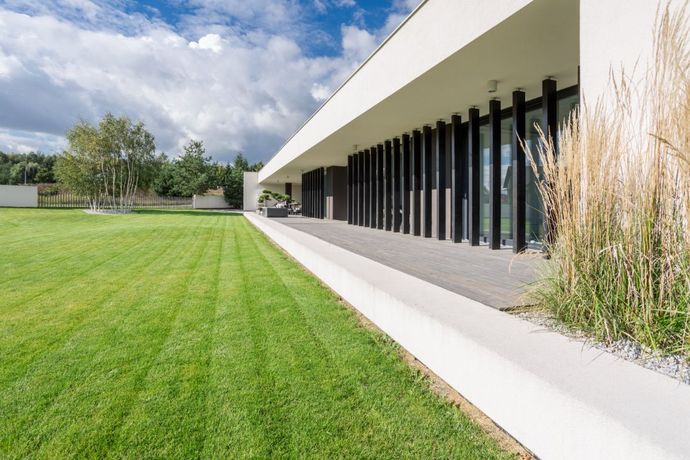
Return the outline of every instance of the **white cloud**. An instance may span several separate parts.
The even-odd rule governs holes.
[[[331,92],[330,88],[322,84],[314,83],[310,92],[313,98],[317,101],[324,101],[330,96]]]
[[[375,49],[379,42],[376,35],[355,26],[344,26],[341,28],[342,38],[342,46],[345,57],[351,60],[359,62],[364,60]]]
[[[159,149],[175,155],[190,138],[204,139],[209,153],[219,160],[229,160],[240,150],[253,161],[267,160],[282,143],[376,46],[382,36],[354,26],[342,26],[342,54],[335,57],[306,56],[290,30],[299,11],[294,0],[193,0],[192,5],[209,15],[203,22],[201,14],[184,18],[178,32],[160,21],[146,19],[141,16],[128,16],[106,3],[87,0],[56,0],[52,3],[23,0],[4,0],[26,15],[0,8],[0,108],[0,150],[34,148],[46,151],[58,151],[64,148],[64,132],[78,120],[95,121],[107,111],[143,120],[154,135]],[[226,10],[266,26],[249,30],[213,19],[213,15],[221,16]],[[351,0],[337,0],[344,5]]]
[[[194,49],[210,50],[216,53],[220,53],[223,48],[222,40],[219,34],[211,33],[200,38],[198,42],[190,42],[189,46]]]
[[[56,136],[38,132],[30,132],[4,129],[0,127],[0,151],[7,152],[26,153],[34,151],[40,151],[45,153],[49,153],[61,151],[66,147],[66,140],[61,136]]]

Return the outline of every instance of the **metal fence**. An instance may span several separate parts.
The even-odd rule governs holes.
[[[61,191],[57,192],[51,191],[39,192],[38,199],[38,208],[88,208],[89,206],[86,197],[80,196],[67,191]],[[152,195],[137,195],[134,200],[134,208],[192,208],[192,197],[172,197]]]

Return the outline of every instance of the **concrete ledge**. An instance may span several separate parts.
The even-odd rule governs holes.
[[[567,459],[597,458],[616,459],[687,458],[690,452],[690,387],[662,375],[547,331],[529,323],[363,257],[282,224],[251,213],[244,213],[248,220],[313,273],[528,448],[542,458]]]

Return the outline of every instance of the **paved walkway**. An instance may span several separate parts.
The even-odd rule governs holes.
[[[504,309],[529,303],[525,297],[526,287],[535,280],[535,271],[545,263],[540,254],[514,255],[510,248],[493,251],[484,246],[472,247],[465,243],[455,244],[449,241],[442,241],[350,225],[345,222],[296,217],[272,220],[305,232],[333,244],[449,290],[498,309]]]

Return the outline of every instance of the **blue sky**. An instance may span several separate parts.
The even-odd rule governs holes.
[[[418,0],[147,0],[139,2],[127,0],[0,0],[0,108],[0,150],[57,152],[65,148],[64,131],[80,119],[94,122],[107,111],[142,120],[156,137],[158,149],[175,156],[190,138],[205,140],[209,154],[225,162],[241,151],[254,161],[269,159],[280,145],[416,5]]]

